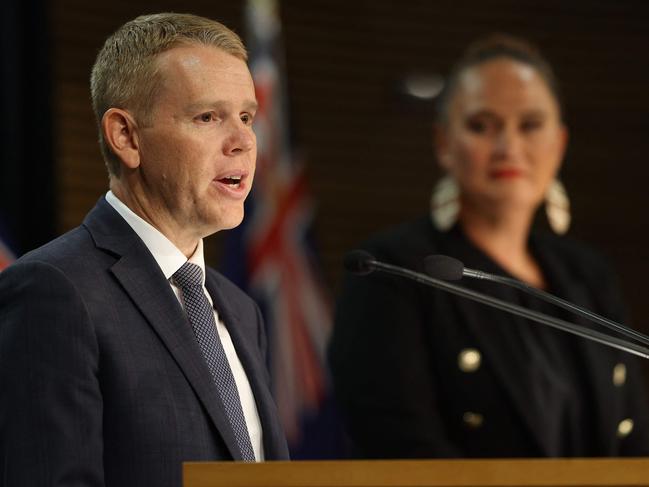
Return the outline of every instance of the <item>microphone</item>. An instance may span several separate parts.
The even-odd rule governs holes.
[[[424,259],[424,267],[426,274],[432,277],[446,281],[456,281],[462,278],[466,270],[464,267],[462,262],[449,256],[436,254],[437,255],[430,255]]]
[[[440,289],[445,291],[531,320],[596,342],[614,348],[645,358],[649,358],[649,348],[581,326],[492,297],[467,288],[446,282],[415,271],[376,260],[371,253],[361,250],[355,250],[347,254],[344,259],[345,268],[350,272],[359,275],[367,275],[374,271],[382,272],[407,278],[422,284]]]
[[[443,280],[460,280],[462,276],[494,282],[518,289],[539,299],[567,310],[623,335],[649,345],[649,336],[632,329],[551,294],[536,288],[516,279],[492,274],[477,270],[466,268],[462,262],[454,258],[444,255],[432,255],[425,258],[424,263],[425,273],[431,277]]]
[[[370,253],[362,250],[353,250],[345,255],[343,262],[344,268],[351,273],[359,275],[366,275],[372,272],[373,270],[370,263],[374,258]]]

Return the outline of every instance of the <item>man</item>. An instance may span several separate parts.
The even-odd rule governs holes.
[[[255,170],[256,140],[251,127],[257,104],[244,46],[236,35],[218,22],[190,15],[161,14],[139,17],[123,26],[107,40],[96,60],[91,77],[92,100],[99,126],[101,148],[109,171],[110,189],[79,227],[20,259],[0,275],[0,477],[6,486],[53,485],[115,486],[179,486],[182,461],[286,459],[287,449],[270,392],[265,362],[266,339],[259,310],[247,296],[214,270],[204,268],[202,237],[240,224]]]

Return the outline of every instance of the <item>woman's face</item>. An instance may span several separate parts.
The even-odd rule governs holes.
[[[558,171],[566,145],[567,133],[561,122],[558,103],[544,80],[533,67],[505,58],[488,61],[467,69],[460,77],[456,91],[449,103],[447,124],[439,128],[436,139],[438,156],[441,165],[458,181],[464,203],[479,211],[506,211],[513,208],[533,211],[541,202],[550,183]]]

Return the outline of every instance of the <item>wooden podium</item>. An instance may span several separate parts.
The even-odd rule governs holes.
[[[198,463],[184,463],[183,468],[184,487],[484,487],[519,486],[548,487],[557,486],[590,487],[600,486],[613,487],[649,486],[649,458],[635,459],[585,459],[439,460],[337,461],[303,461],[252,463],[228,462]]]

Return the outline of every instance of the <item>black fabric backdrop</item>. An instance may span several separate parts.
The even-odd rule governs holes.
[[[43,0],[4,0],[0,5],[0,64],[2,68],[0,82],[0,236],[17,255],[40,245],[53,237],[55,229],[54,173],[52,148],[50,98],[51,86],[49,56],[50,43],[47,2]]]

